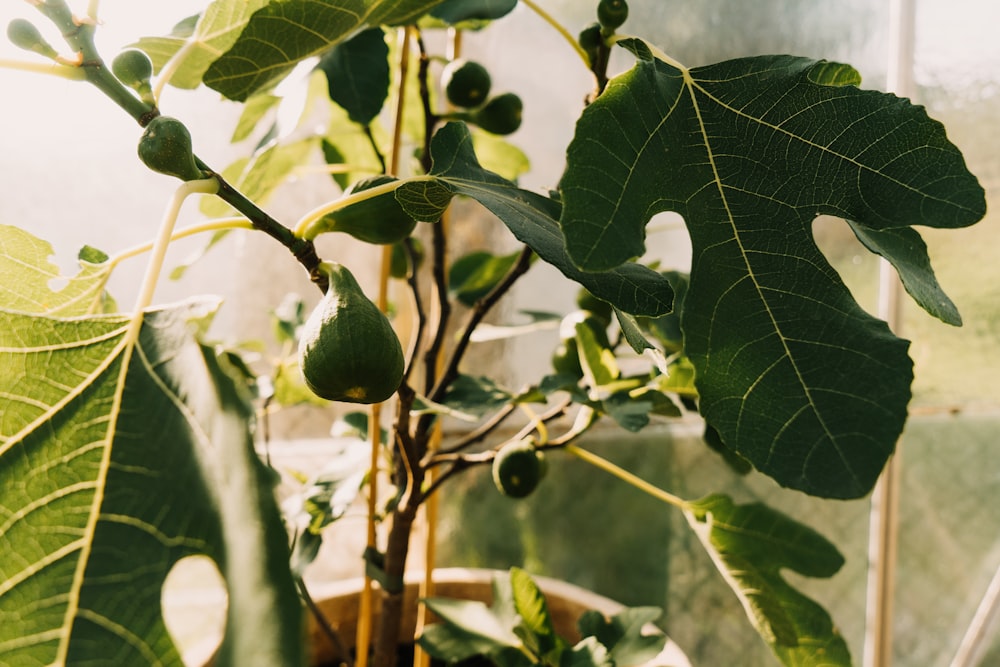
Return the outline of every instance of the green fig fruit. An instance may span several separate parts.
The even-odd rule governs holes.
[[[135,90],[140,90],[148,88],[153,74],[153,65],[148,55],[142,50],[131,48],[122,51],[113,59],[111,65],[112,73],[125,85]]]
[[[179,178],[186,181],[204,178],[204,174],[197,165],[193,154],[191,136],[185,125],[175,118],[164,116],[157,116],[146,126],[138,146],[138,154],[143,163],[152,170]]]
[[[465,108],[475,108],[480,106],[487,100],[491,85],[491,78],[485,67],[478,63],[463,59],[456,59],[447,64],[442,72],[442,82],[448,102],[456,107]]]
[[[485,105],[474,112],[471,116],[471,120],[485,131],[499,135],[507,135],[512,133],[520,127],[522,119],[523,103],[519,96],[513,93],[505,93],[490,99]]]
[[[303,325],[298,350],[300,367],[306,384],[315,394],[327,400],[367,404],[381,402],[393,395],[401,383],[404,371],[404,356],[400,342],[385,314],[366,296],[350,271],[340,264],[325,262],[319,268],[328,276],[329,286],[324,297]]]
[[[20,48],[37,53],[50,58],[54,58],[58,55],[54,48],[45,40],[36,26],[27,19],[15,18],[8,23],[7,36],[11,43]]]
[[[329,232],[342,232],[366,243],[372,243],[376,245],[389,245],[400,242],[411,234],[418,223],[403,208],[396,199],[396,193],[393,188],[384,192],[350,202],[310,223],[300,233],[303,238],[312,240],[321,234]],[[344,191],[344,200],[362,191],[397,182],[397,178],[383,174],[359,180]]]
[[[602,27],[609,30],[614,30],[621,26],[626,20],[628,16],[629,10],[626,0],[600,0],[597,9],[597,14],[598,20]]]
[[[545,475],[547,466],[543,452],[537,449],[530,438],[505,443],[495,455],[492,467],[492,474],[495,485],[503,494],[513,498],[521,498],[531,494]]]
[[[402,241],[412,233],[417,223],[402,207],[396,199],[394,192],[389,192],[349,205],[330,214],[324,220],[327,231],[346,233],[357,239],[371,244],[386,245]],[[357,181],[344,192],[345,197],[369,189],[397,181],[393,176],[379,175]]]
[[[598,55],[599,48],[603,45],[604,41],[600,23],[594,22],[582,30],[578,36],[578,43],[590,60],[591,64],[595,61]]]

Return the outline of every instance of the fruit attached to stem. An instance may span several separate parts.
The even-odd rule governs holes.
[[[56,58],[58,54],[55,50],[44,38],[36,26],[27,19],[15,18],[8,23],[7,35],[12,44],[20,48],[37,53],[49,58]]]
[[[602,27],[608,30],[614,30],[621,26],[626,20],[628,16],[629,10],[626,0],[600,0],[597,9],[597,14],[598,20]]]
[[[192,150],[191,136],[185,125],[174,117],[158,116],[148,123],[143,133],[138,146],[138,154],[143,163],[152,170],[179,178],[185,181],[197,180],[205,177],[204,173],[198,168]]]
[[[385,245],[396,243],[408,237],[414,230],[416,222],[402,207],[396,199],[394,192],[388,192],[350,204],[329,214],[319,222],[318,229],[328,232],[343,232],[367,243]],[[358,181],[344,192],[345,197],[382,185],[398,181],[393,176],[379,175]]]
[[[447,64],[442,72],[442,82],[448,102],[456,107],[465,108],[473,108],[481,106],[487,99],[491,86],[491,78],[485,67],[478,63],[463,59],[456,59]]]
[[[329,283],[327,292],[303,326],[298,349],[300,367],[306,384],[317,395],[326,400],[368,404],[384,401],[394,394],[403,379],[404,357],[400,342],[386,316],[364,293],[351,272],[343,265],[325,261],[318,269],[327,275]]]
[[[153,65],[149,57],[145,52],[138,49],[131,48],[124,50],[113,59],[111,65],[112,73],[125,85],[137,91],[144,100],[152,100],[151,81],[153,70]]]
[[[522,119],[523,103],[519,96],[513,93],[505,93],[490,99],[487,103],[472,114],[471,120],[485,131],[499,135],[508,135],[519,129]]]
[[[492,474],[495,485],[505,495],[515,498],[525,497],[533,491],[544,476],[547,468],[544,453],[537,449],[531,439],[524,439],[509,442],[502,446],[493,460]]]

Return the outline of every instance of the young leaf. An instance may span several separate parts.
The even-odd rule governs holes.
[[[690,504],[685,516],[718,568],[739,598],[753,624],[783,664],[792,667],[850,667],[851,661],[846,643],[823,608],[787,583],[780,571],[786,568],[809,577],[832,577],[845,561],[834,545],[810,528],[762,504],[737,505],[727,496],[713,495]]]
[[[655,607],[637,607],[626,609],[608,619],[601,613],[594,611],[585,612],[578,621],[578,628],[582,637],[592,636],[610,650],[610,656],[616,665],[623,667],[643,664],[652,659],[662,651],[666,643],[666,635],[651,625],[662,616],[662,610]]]
[[[594,637],[586,637],[573,647],[562,654],[558,667],[616,667],[616,662],[607,648]]]
[[[476,158],[470,133],[464,123],[452,122],[439,129],[432,141],[431,150],[434,161],[431,173],[447,183],[455,193],[472,197],[502,220],[518,239],[529,246],[545,261],[559,269],[564,275],[586,287],[590,292],[626,312],[642,315],[656,316],[671,311],[673,293],[668,280],[655,271],[639,264],[627,264],[602,273],[580,271],[569,258],[557,221],[560,211],[558,202],[535,193],[517,188],[514,184],[482,168]]]
[[[529,649],[539,656],[544,657],[559,649],[561,640],[556,634],[545,596],[529,574],[524,570],[515,567],[510,569],[510,577],[514,606],[522,622],[515,628]]]
[[[938,123],[928,118],[924,110],[892,95],[855,89],[856,73],[846,66],[786,56],[748,58],[687,70],[655,58],[646,44],[633,39],[624,43],[639,59],[634,69],[616,79],[582,115],[568,152],[567,171],[562,183],[564,229],[570,255],[586,270],[603,270],[642,254],[645,223],[657,212],[673,209],[684,217],[693,243],[693,261],[682,321],[686,351],[696,367],[702,414],[730,447],[780,483],[820,496],[855,497],[868,493],[892,450],[906,417],[912,371],[906,343],[894,337],[887,326],[862,310],[818,249],[811,234],[811,221],[820,213],[842,216],[876,231],[916,224],[955,228],[972,224],[985,214],[983,191]]]
[[[365,26],[405,24],[419,17],[442,0],[286,0],[282,2],[270,2],[252,15],[233,46],[210,65],[203,78],[205,84],[232,100],[242,101],[253,94],[276,84],[304,59],[319,54],[352,35]]]
[[[351,121],[364,126],[370,124],[379,114],[388,95],[390,74],[388,59],[389,49],[382,29],[377,27],[365,30],[338,44],[322,56],[317,66],[327,77],[329,98],[346,110]]]
[[[417,642],[431,655],[451,661],[461,660],[476,655],[486,655],[504,648],[520,648],[521,641],[496,613],[481,601],[460,600],[444,598],[429,598],[422,601],[443,622],[426,627]]]
[[[521,253],[517,252],[507,255],[497,256],[485,251],[477,251],[459,258],[452,265],[449,272],[449,291],[462,304],[471,307],[480,299],[487,295],[497,285],[516,263]]]
[[[0,394],[8,397],[0,427],[0,502],[5,556],[0,561],[0,664],[100,664],[112,656],[118,664],[182,664],[162,620],[160,597],[164,581],[173,564],[187,555],[204,554],[216,560],[228,582],[230,619],[219,665],[298,665],[301,655],[299,604],[289,571],[287,541],[270,485],[252,448],[252,409],[223,358],[200,345],[192,334],[214,310],[215,304],[191,302],[138,315],[59,319],[0,310]]]

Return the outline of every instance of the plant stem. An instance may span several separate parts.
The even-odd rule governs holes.
[[[0,59],[0,68],[5,69],[44,74],[71,80],[83,81],[87,78],[85,73],[78,67],[55,62],[43,63],[39,63],[8,59]]]
[[[590,59],[577,40],[571,33],[533,0],[521,0],[523,4],[536,13],[542,19],[552,27],[567,41],[582,60],[587,68],[591,67]]]
[[[173,236],[173,229],[181,207],[183,203],[189,195],[198,193],[205,194],[213,194],[219,185],[213,178],[206,179],[186,182],[179,186],[172,197],[164,214],[158,237],[152,246],[152,253],[134,309],[134,313],[138,314],[152,303],[154,293],[168,248]]]
[[[173,232],[170,239],[171,242],[203,233],[233,229],[253,229],[252,224],[243,217],[237,218],[222,218],[192,225],[183,229]],[[149,242],[121,251],[112,257],[107,262],[110,268],[114,269],[117,265],[126,260],[153,250],[154,242]]]
[[[568,443],[564,448],[567,452],[617,477],[623,481],[644,492],[666,503],[683,510],[688,508],[688,502],[655,486],[605,459],[593,453]]]

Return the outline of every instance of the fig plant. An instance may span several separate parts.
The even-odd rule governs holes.
[[[132,311],[121,311],[104,288],[120,258],[88,246],[80,252],[81,270],[59,291],[51,286],[50,246],[24,229],[4,225],[0,305],[0,543],[0,662],[7,664],[182,664],[160,614],[161,586],[172,566],[187,555],[205,554],[217,562],[230,591],[227,629],[216,665],[301,665],[302,580],[300,574],[336,513],[332,503],[307,502],[305,525],[277,512],[272,478],[256,453],[261,405],[279,400],[259,378],[269,373],[203,336],[218,305],[208,299],[154,305],[152,297],[170,242],[202,232],[251,228],[288,249],[288,264],[266,271],[305,271],[323,295],[309,321],[295,308],[278,330],[300,350],[280,368],[301,367],[300,383],[333,402],[374,403],[367,432],[393,488],[368,495],[386,503],[371,514],[385,523],[385,536],[364,554],[382,599],[370,659],[380,667],[394,664],[410,535],[419,510],[458,474],[492,473],[500,491],[514,498],[530,494],[563,455],[576,456],[645,489],[633,476],[588,452],[579,440],[601,422],[638,432],[651,422],[699,414],[708,439],[731,460],[798,492],[826,498],[857,498],[870,493],[906,421],[913,370],[905,342],[859,306],[812,239],[811,223],[820,213],[842,217],[867,247],[895,266],[912,298],[931,315],[957,326],[959,314],[934,278],[917,225],[952,229],[972,225],[985,215],[984,192],[940,124],[906,99],[860,87],[860,75],[849,65],[785,55],[754,56],[691,68],[640,37],[625,35],[629,8],[625,0],[599,0],[592,26],[562,27],[534,0],[215,0],[165,37],[141,39],[107,66],[95,43],[97,2],[74,9],[67,0],[31,0],[44,26],[17,18],[7,30],[12,43],[54,63],[49,71],[94,84],[141,127],[138,153],[147,167],[182,180],[151,250],[148,273]],[[849,649],[828,614],[784,579],[780,569],[831,577],[844,561],[834,545],[810,528],[766,506],[737,504],[722,490],[704,499],[683,499],[658,489],[656,495],[684,515],[781,665],[850,665]],[[165,85],[206,86],[246,108],[242,124],[261,124],[272,91],[301,63],[313,60],[328,83],[335,127],[309,137],[310,156],[323,156],[343,194],[286,225],[259,205],[288,173],[265,159],[241,182],[198,157],[184,123],[159,107]],[[432,51],[426,34],[480,29],[504,18],[520,3],[552,25],[593,76],[557,181],[544,193],[519,187],[503,159],[483,149],[521,128],[526,104],[517,92],[494,93],[486,66]],[[521,278],[541,261],[557,268],[579,293],[579,310],[563,317],[551,364],[531,386],[514,392],[466,362],[472,338]],[[385,283],[368,297],[347,266],[379,259],[321,258],[314,240],[344,236],[382,247],[381,268],[412,308],[388,309]],[[663,210],[682,215],[694,249],[690,272],[667,271],[645,255],[645,225]],[[454,233],[489,214],[519,244],[509,256],[477,248],[455,257]],[[174,230],[179,203],[192,195],[221,200],[239,215]],[[428,634],[424,648],[452,659],[482,639],[460,619]],[[502,664],[546,662],[552,655],[516,647],[531,634],[521,625],[484,650]],[[477,414],[478,426],[436,444],[451,414]],[[613,653],[589,644],[571,654],[581,664],[613,664]],[[281,149],[285,134],[269,131],[254,153]],[[476,202],[480,215],[459,221],[454,200]],[[390,137],[405,133],[416,148],[408,162]],[[632,60],[623,73],[608,70],[613,51]],[[63,35],[62,54],[43,34]]]

